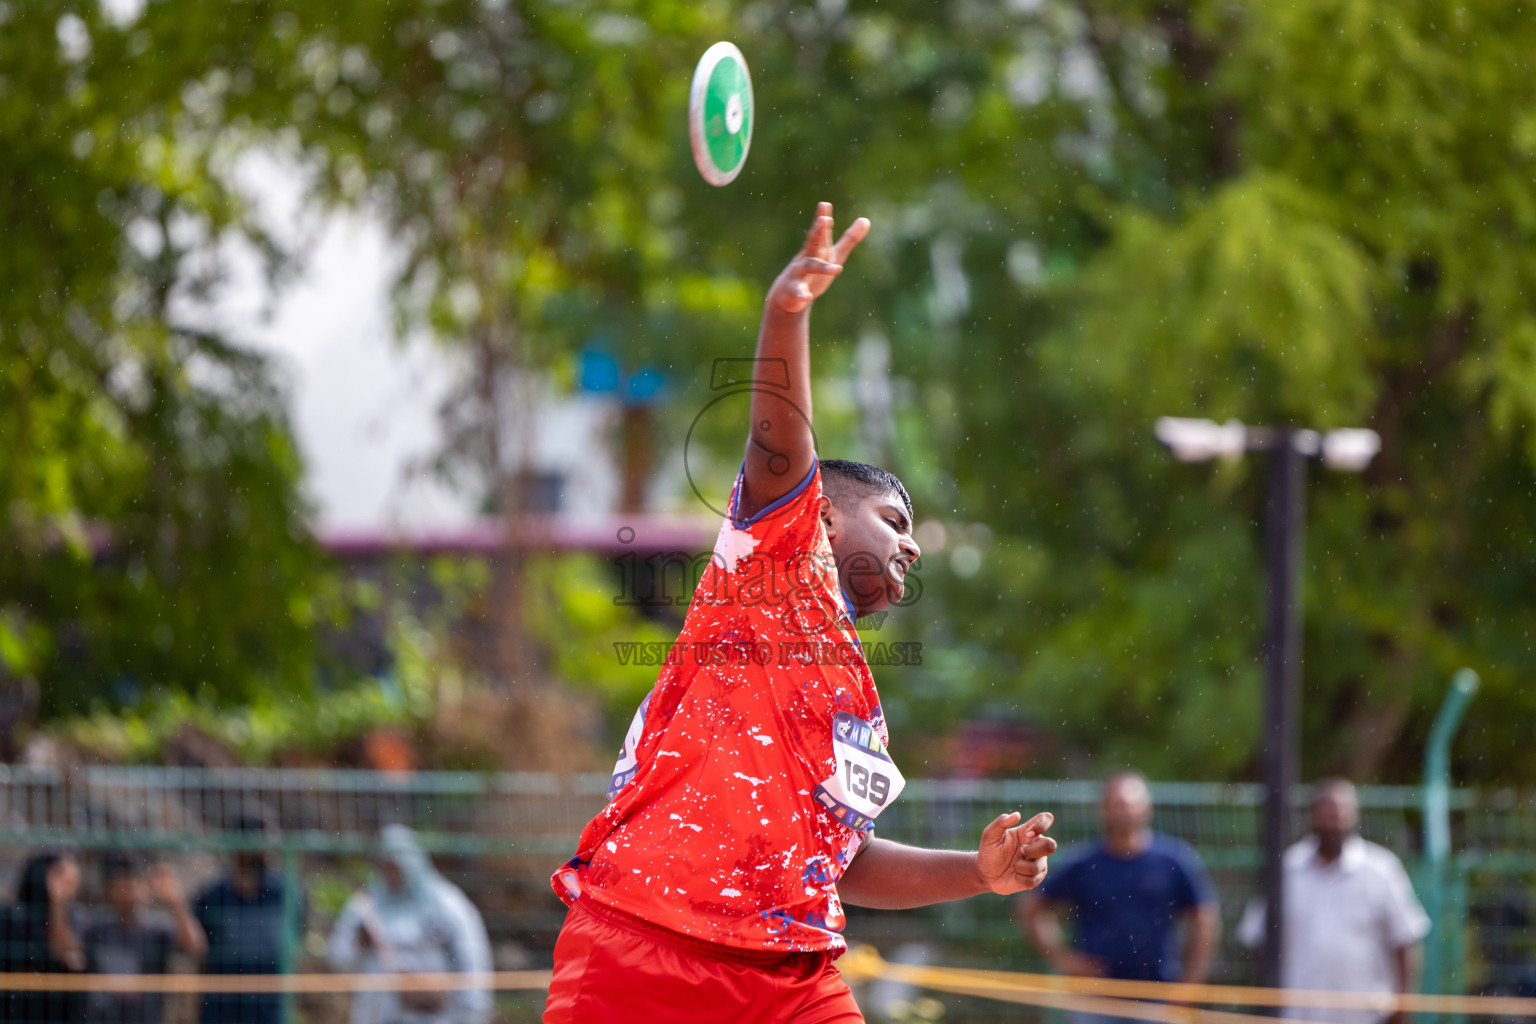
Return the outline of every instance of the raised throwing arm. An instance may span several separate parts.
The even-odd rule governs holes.
[[[831,203],[822,202],[802,248],[773,282],[766,300],[756,350],[759,383],[755,385],[751,402],[751,420],[745,457],[743,486],[737,498],[737,513],[745,519],[793,489],[809,471],[815,457],[811,426],[811,391],[809,345],[809,309],[842,270],[844,261],[869,231],[868,219],[857,218],[834,245]]]

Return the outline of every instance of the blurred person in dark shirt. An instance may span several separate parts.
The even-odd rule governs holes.
[[[201,956],[206,944],[202,928],[191,913],[185,893],[169,867],[162,863],[147,871],[144,862],[135,855],[111,851],[102,860],[102,880],[106,911],[85,929],[82,938],[89,972],[96,974],[151,975],[166,973],[173,950],[195,957]],[[158,1024],[163,1019],[165,994],[146,992],[92,992],[87,995],[85,1008],[88,1024]],[[151,899],[169,915],[169,920],[150,911]]]
[[[1069,975],[1149,981],[1202,983],[1209,973],[1220,928],[1214,888],[1199,857],[1188,843],[1152,830],[1152,793],[1143,775],[1122,771],[1105,781],[1100,804],[1102,839],[1067,851],[1063,865],[1054,870],[1037,891],[1021,903],[1021,924],[1047,961]],[[1059,918],[1063,910],[1075,915],[1074,943],[1066,943]],[[1076,1021],[1103,1020],[1089,1014],[1075,1014]],[[1181,948],[1177,938],[1181,923],[1186,934]]]
[[[241,851],[234,854],[230,872],[198,896],[193,910],[207,937],[204,973],[220,975],[262,975],[279,973],[283,965],[285,896],[299,901],[299,921],[303,916],[303,893],[285,894],[282,877],[269,867],[267,855],[259,851]],[[282,1024],[282,996],[274,993],[206,993],[202,1001],[201,1024]],[[251,838],[266,831],[262,818],[244,815],[235,822],[235,831]]]
[[[74,901],[80,885],[80,868],[72,852],[51,850],[32,857],[22,868],[14,901],[0,916],[0,971],[54,974],[74,973],[86,969],[86,958],[74,924]],[[84,998],[79,992],[12,991],[0,993],[0,1019],[10,1024],[77,1024],[84,1020]]]

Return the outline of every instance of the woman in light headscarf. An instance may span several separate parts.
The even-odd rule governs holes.
[[[392,824],[383,830],[377,877],[350,899],[336,921],[328,945],[332,967],[342,971],[389,972],[460,972],[485,975],[492,969],[489,945],[482,918],[461,890],[438,874],[410,828]],[[484,977],[481,985],[447,992],[358,992],[352,1002],[351,1024],[484,1024],[491,1014],[492,996]]]

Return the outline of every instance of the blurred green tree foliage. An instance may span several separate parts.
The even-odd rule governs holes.
[[[446,335],[512,354],[513,367],[545,366],[600,331],[621,339],[626,360],[668,364],[678,381],[675,434],[707,400],[708,360],[749,351],[759,292],[793,246],[813,198],[877,223],[851,274],[818,310],[823,448],[881,457],[848,393],[853,340],[874,331],[889,338],[897,378],[893,460],[951,536],[929,561],[924,599],[905,624],[929,641],[925,668],[885,674],[893,719],[928,725],[1010,703],[1081,750],[1161,774],[1236,775],[1251,769],[1258,723],[1259,491],[1249,468],[1179,468],[1150,439],[1151,420],[1166,413],[1377,427],[1388,448],[1364,479],[1317,475],[1311,519],[1306,707],[1308,768],[1408,779],[1443,680],[1463,661],[1482,668],[1492,684],[1470,726],[1480,738],[1464,769],[1484,777],[1529,777],[1536,768],[1509,725],[1529,712],[1518,677],[1530,658],[1531,541],[1518,526],[1531,483],[1530,235],[1529,18],[1503,5],[1292,5],[1027,3],[604,4],[448,2],[386,13],[366,4],[326,28],[294,33],[294,56],[315,82],[311,112],[341,192],[377,189],[416,256],[411,276]],[[744,177],[727,190],[704,187],[689,168],[682,115],[691,60],[717,36],[740,41],[754,69],[761,118]]]
[[[629,365],[660,364],[674,380],[665,433],[679,439],[709,398],[709,360],[750,352],[761,290],[796,244],[815,199],[873,217],[876,230],[816,314],[822,451],[891,461],[945,532],[921,567],[922,597],[884,627],[926,641],[925,665],[880,673],[889,714],[902,731],[936,731],[983,706],[1028,718],[1104,764],[1128,762],[1160,776],[1239,776],[1251,770],[1258,728],[1261,486],[1253,465],[1180,467],[1151,440],[1151,421],[1163,413],[1378,428],[1387,448],[1363,478],[1314,473],[1309,522],[1305,769],[1408,780],[1443,681],[1463,662],[1486,675],[1460,768],[1466,777],[1531,780],[1536,764],[1519,731],[1535,701],[1520,683],[1532,659],[1533,538],[1522,526],[1533,483],[1536,358],[1532,88],[1524,66],[1536,29],[1518,6],[1438,0],[1250,5],[1082,0],[706,3],[569,0],[251,2],[206,9],[155,1],[117,25],[90,7],[13,6],[4,96],[29,175],[56,191],[49,207],[11,193],[40,224],[19,251],[18,282],[67,252],[50,222],[97,218],[101,241],[78,247],[93,263],[103,337],[124,282],[151,278],[126,233],[135,217],[60,184],[113,158],[212,231],[241,223],[216,154],[260,144],[303,164],[326,200],[366,204],[390,224],[404,254],[399,311],[470,353],[476,368],[452,409],[455,458],[497,468],[528,387],[559,381],[573,351],[605,339]],[[746,172],[727,189],[706,187],[690,167],[683,114],[693,60],[718,37],[741,44],[753,71],[760,118]],[[891,431],[860,403],[853,353],[887,345],[893,365]],[[74,332],[62,309],[43,322],[42,284],[12,289],[13,314]],[[102,515],[69,491],[46,507],[60,524]],[[63,11],[85,24],[89,53],[71,60]],[[220,401],[266,429],[277,423],[269,405]],[[83,96],[96,106],[89,144],[74,123]],[[5,371],[41,374],[41,348]],[[556,651],[555,664],[600,665],[584,652]],[[17,353],[25,332],[6,323],[4,343]]]
[[[177,312],[212,283],[217,267],[207,260],[213,243],[234,231],[269,249],[215,168],[247,136],[220,111],[213,87],[248,78],[213,10],[161,7],[141,25],[118,20],[94,4],[6,2],[0,6],[0,220],[0,541],[0,674],[36,678],[47,716],[129,703],[166,690],[232,699],[306,683],[314,650],[310,626],[325,605],[317,552],[307,536],[298,489],[300,465],[268,366],[220,332]]]
[[[1251,726],[1214,709],[1252,706],[1259,559],[1251,522],[1261,514],[1258,464],[1221,471],[1175,467],[1146,440],[1149,420],[1165,413],[1330,427],[1368,425],[1382,434],[1383,452],[1361,479],[1314,470],[1306,567],[1305,771],[1414,781],[1427,728],[1453,669],[1468,663],[1490,683],[1468,722],[1459,770],[1471,778],[1531,780],[1536,764],[1516,725],[1531,715],[1536,547],[1524,522],[1533,484],[1536,363],[1532,359],[1536,216],[1528,59],[1536,25],[1519,5],[1420,2],[1384,7],[1363,3],[1147,5],[1144,23],[1166,42],[1165,115],[1145,137],[1157,156],[1083,192],[1108,238],[1073,285],[1041,298],[1058,323],[1041,343],[1039,364],[1073,413],[1081,510],[1095,527],[1091,553],[1070,573],[1081,581],[1054,626],[1027,640],[1060,667],[1023,669],[1033,693],[1072,691],[1062,704],[1081,708],[1082,694],[1123,686],[1131,699],[1097,704],[1100,721],[1145,733],[1140,752],[1167,741],[1169,758],[1192,767],[1212,749],[1236,738],[1251,758]],[[1109,19],[1092,22],[1101,53],[1116,29]]]

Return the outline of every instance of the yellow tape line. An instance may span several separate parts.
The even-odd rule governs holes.
[[[125,993],[227,993],[250,994],[297,993],[338,993],[376,991],[421,992],[473,989],[512,990],[548,989],[551,978],[551,971],[500,971],[475,974],[451,972],[260,975],[211,975],[189,974],[149,975],[0,973],[0,991],[120,992]]]
[[[1365,1009],[1385,1014],[1397,1011],[1504,1016],[1536,1016],[1536,999],[1486,996],[1413,995],[1273,989],[1242,986],[1178,984],[896,964],[885,961],[875,949],[863,945],[837,961],[842,974],[852,982],[886,978],[923,988],[983,997],[1003,1002],[1063,1008],[1166,1024],[1261,1024],[1276,1018],[1205,1009],[1193,1004],[1269,1007]],[[479,974],[449,972],[262,975],[143,975],[0,973],[0,991],[275,994],[351,993],[370,991],[422,992],[485,989],[500,991],[548,989],[551,971],[498,971]]]
[[[1376,993],[1278,989],[1241,986],[1147,982],[955,968],[916,967],[886,963],[872,947],[858,947],[837,962],[845,976],[854,979],[890,977],[923,987],[938,988],[958,985],[983,986],[992,991],[1041,996],[1090,996],[1175,1003],[1273,1007],[1365,1009],[1387,1014],[1395,1011],[1514,1016],[1536,1016],[1536,998],[1408,994],[1400,996]],[[1257,1019],[1243,1014],[1245,1021]]]
[[[987,998],[1002,1002],[1049,1007],[1163,1024],[1261,1024],[1285,1020],[1287,1024],[1304,1024],[1294,1020],[1160,1003],[1059,992],[1027,991],[1012,985],[965,977],[957,978],[945,970],[901,965],[886,965],[879,976],[906,982],[922,988]]]

